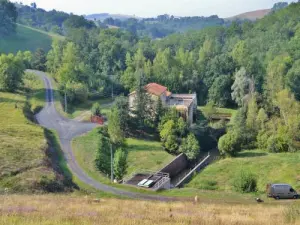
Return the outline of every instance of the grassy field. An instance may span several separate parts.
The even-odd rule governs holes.
[[[42,80],[41,79],[37,79],[37,76],[34,74],[27,72],[24,77],[23,81],[24,83],[24,88],[26,92],[27,90],[27,97],[29,101],[31,107],[31,111],[35,114],[44,107],[45,103],[45,93],[44,84]]]
[[[256,177],[258,181],[258,191],[262,193],[265,192],[266,184],[269,183],[288,183],[292,185],[300,191],[300,153],[286,153],[272,154],[259,150],[254,151],[245,151],[239,154],[237,158],[229,158],[218,161],[208,167],[201,173],[195,177],[188,185],[188,187],[224,191],[232,191],[233,189],[232,183],[235,176],[241,169],[251,171]]]
[[[21,92],[17,94],[6,93],[0,92],[0,176],[0,193],[7,187],[10,192],[29,191],[33,191],[40,188],[39,184],[42,179],[52,180],[55,179],[55,174],[51,168],[49,168],[47,161],[46,151],[48,147],[44,134],[44,130],[37,125],[27,119],[25,115],[29,117],[31,116],[30,110],[27,103],[27,99],[26,95],[31,97],[33,105],[33,110],[42,106],[43,103],[37,100],[42,91],[40,88],[42,84],[40,80],[35,83],[31,83],[25,79],[25,85],[28,91],[30,87],[34,87],[30,93]]]
[[[103,199],[95,199],[88,196],[82,197],[66,195],[22,196],[17,195],[7,196],[4,195],[0,197],[0,224],[11,225],[19,225],[23,224],[32,225],[42,225],[46,224],[57,225],[68,225],[83,224],[87,225],[104,224],[117,224],[124,225],[128,224],[143,225],[154,224],[171,225],[225,225],[229,224],[244,225],[272,225],[295,224],[300,224],[300,220],[299,203],[295,203],[291,201],[287,201],[281,204],[274,205],[262,204],[236,204],[199,202],[195,204],[191,202],[149,202],[129,200]]]
[[[46,51],[50,50],[53,38],[57,38],[62,39],[62,37],[57,35],[52,34],[45,32],[32,28],[21,25],[17,25],[17,27],[16,34],[13,35],[5,38],[1,38],[0,41],[0,53],[15,53],[19,51],[34,51],[38,48],[42,48]]]
[[[74,118],[83,117],[83,121],[86,121],[90,119],[91,112],[90,111],[94,103],[99,103],[101,107],[101,113],[105,115],[106,115],[109,113],[111,106],[112,102],[113,102],[111,98],[106,98],[108,99],[89,100],[84,103],[79,104],[70,106],[68,110],[68,117],[73,119]]]
[[[232,116],[234,116],[235,115],[237,111],[236,109],[224,108],[219,108],[217,107],[215,108],[216,112],[215,114],[217,115],[220,114],[228,114]],[[207,114],[206,113],[208,109],[206,106],[198,106],[198,110],[200,110],[203,114]]]
[[[128,162],[128,175],[136,171],[145,170],[156,170],[162,167],[173,159],[173,157],[161,149],[160,143],[133,139],[127,139],[128,149],[129,149]],[[75,156],[79,164],[86,172],[88,174],[95,179],[104,182],[109,182],[109,179],[97,171],[94,166],[95,153],[97,148],[97,142],[98,134],[96,129],[86,135],[79,137],[74,140],[72,144]]]

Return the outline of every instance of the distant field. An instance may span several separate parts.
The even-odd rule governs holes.
[[[229,158],[218,161],[204,169],[204,171],[196,176],[187,186],[191,188],[208,189],[222,191],[233,191],[232,185],[235,174],[242,169],[253,172],[258,180],[258,191],[264,194],[267,183],[288,183],[290,184],[300,191],[300,153],[286,153],[272,154],[259,150],[254,151],[245,151],[239,154],[237,158]]]
[[[264,17],[270,13],[271,11],[271,9],[262,9],[264,10],[259,10],[248,12],[238,15],[234,16],[235,17],[226,18],[226,20],[245,19],[254,21],[255,20],[260,19]]]
[[[26,109],[26,98],[25,93],[13,94],[0,92],[0,174],[0,194],[6,188],[11,192],[33,192],[41,187],[38,186],[42,179],[47,180],[51,180],[55,179],[55,173],[48,167],[47,162],[46,150],[48,146],[44,134],[44,130],[37,125],[31,122],[25,117],[24,112],[30,114]],[[38,100],[38,96],[44,91],[40,89],[42,85],[42,81],[36,80],[35,84],[25,79],[25,86],[31,91],[30,96],[33,97],[31,103],[33,103],[32,110],[38,107],[42,107],[44,103]]]
[[[9,196],[0,196],[0,224],[11,225],[21,225],[25,224],[32,225],[73,225],[77,224],[92,225],[98,224],[143,225],[151,225],[155,224],[168,225],[256,225],[272,225],[295,224],[300,224],[299,203],[294,203],[294,201],[282,201],[282,205],[256,204],[239,204],[202,202],[200,198],[197,204],[190,202],[156,202],[133,200],[101,199],[98,201],[92,197],[88,196],[83,196],[79,197],[67,195],[21,196],[17,195]]]
[[[167,163],[171,161],[174,157],[163,151],[158,142],[153,142],[134,139],[127,139],[128,149],[129,149],[128,162],[128,175],[136,171],[145,170],[155,170],[163,167]],[[97,149],[97,141],[98,136],[97,129],[96,129],[86,135],[74,139],[72,144],[75,156],[79,164],[89,175],[95,179],[100,181],[109,182],[109,179],[104,177],[104,176],[96,170],[94,165],[95,153]]]
[[[15,53],[19,51],[34,51],[38,48],[42,48],[46,51],[50,50],[53,38],[63,38],[60,36],[56,35],[45,32],[32,28],[21,25],[17,25],[17,27],[16,34],[13,35],[5,38],[1,38],[0,41],[0,53]]]

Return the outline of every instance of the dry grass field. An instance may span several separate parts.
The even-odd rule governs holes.
[[[8,196],[2,195],[0,198],[0,224],[11,225],[11,224],[18,225],[41,225],[45,224],[62,225],[85,224],[83,225],[102,224],[116,224],[120,225],[131,224],[140,225],[165,224],[182,225],[187,224],[208,225],[223,224],[250,225],[267,224],[271,225],[286,224],[300,224],[300,217],[299,206],[293,205],[295,203],[288,201],[280,201],[278,205],[262,204],[237,204],[233,205],[228,203],[205,203],[200,200],[196,204],[192,202],[148,202],[132,200],[100,199],[93,199],[92,197],[68,195],[56,195],[26,196],[14,195]]]

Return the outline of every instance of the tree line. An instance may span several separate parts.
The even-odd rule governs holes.
[[[74,30],[64,42],[55,41],[48,55],[47,67],[64,88],[68,82],[79,83],[85,87],[87,92],[100,92],[109,94],[114,86],[117,92],[126,94],[136,89],[139,85],[141,76],[144,83],[156,82],[168,87],[173,93],[197,93],[199,106],[212,102],[215,106],[240,108],[235,124],[237,124],[228,130],[235,130],[224,137],[220,149],[228,150],[245,148],[245,144],[236,148],[228,147],[224,147],[228,142],[251,143],[257,148],[259,138],[264,135],[273,139],[262,142],[269,143],[268,149],[278,149],[273,151],[292,151],[293,147],[291,143],[297,144],[296,127],[292,128],[287,124],[296,124],[294,117],[288,117],[289,113],[295,116],[295,112],[285,108],[283,98],[294,100],[289,104],[295,105],[300,98],[299,79],[299,40],[300,36],[299,23],[299,17],[300,3],[293,3],[283,9],[275,11],[257,22],[233,23],[228,27],[217,26],[204,29],[200,31],[193,31],[182,34],[174,34],[160,40],[152,40],[148,38],[140,38],[136,34],[122,30],[110,29],[90,30],[82,28]],[[282,138],[277,138],[279,132],[291,135],[284,140],[290,144],[281,144],[285,147],[278,147]],[[251,127],[252,132],[239,131],[236,125]],[[252,134],[242,141],[234,133]],[[273,124],[281,124],[286,129],[293,129],[283,132]],[[257,126],[257,121],[265,120],[263,128],[268,130],[263,133],[261,122]],[[261,118],[253,118],[257,113]]]

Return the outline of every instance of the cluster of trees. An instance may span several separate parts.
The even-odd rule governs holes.
[[[139,35],[140,36],[148,36],[154,39],[158,38],[162,38],[167,36],[173,33],[184,32],[191,30],[200,30],[206,27],[213,26],[222,25],[226,25],[230,23],[222,19],[217,16],[203,17],[176,17],[168,15],[161,15],[156,18],[148,18],[139,20],[139,19],[132,18],[125,20],[116,19],[110,18],[105,19],[102,24],[106,25],[115,26],[119,27],[126,30]]]
[[[0,90],[12,92],[17,90],[20,85],[22,84],[22,80],[24,73],[25,67],[23,61],[19,56],[15,56],[12,54],[6,55],[2,54],[0,57]]]
[[[0,19],[1,17],[0,24],[0,38],[11,34],[15,32],[16,26],[16,22],[18,14],[17,15],[17,10],[14,4],[7,0],[0,0]]]
[[[109,116],[109,125],[99,129],[99,136],[98,149],[96,154],[95,163],[97,169],[101,172],[107,175],[111,174],[111,163],[113,163],[113,169],[114,176],[116,180],[122,180],[127,170],[127,158],[128,154],[125,137],[126,133],[126,120],[128,120],[123,113],[124,108],[128,101],[124,97],[120,97],[116,99],[116,103],[114,107],[113,107]],[[101,114],[101,108],[99,104],[95,104],[93,107],[93,112],[96,116]],[[113,155],[113,162],[111,160],[111,152]],[[125,114],[128,115],[129,111],[126,111]]]
[[[162,117],[159,127],[160,135],[162,143],[163,148],[167,151],[172,154],[176,154],[185,153],[185,154],[189,160],[196,160],[200,153],[200,148],[199,143],[194,134],[189,131],[189,127],[182,117],[179,116],[176,109],[169,109]]]
[[[300,27],[299,19],[300,3],[293,3],[283,9],[276,11],[256,22],[232,23],[229,27],[219,26],[207,28],[200,31],[193,31],[182,34],[174,34],[160,40],[152,40],[148,38],[140,38],[135,34],[123,30],[107,29],[74,28],[72,33],[68,36],[66,41],[56,41],[48,55],[47,67],[64,89],[68,82],[79,84],[85,87],[88,92],[99,92],[110,95],[112,91],[119,93],[127,93],[134,90],[141,90],[142,84],[156,82],[168,87],[173,93],[197,93],[199,104],[203,105],[212,102],[215,106],[230,107],[240,107],[239,112],[233,127],[228,129],[228,134],[220,140],[220,148],[227,152],[245,148],[247,143],[257,147],[258,141],[263,135],[273,137],[263,143],[270,143],[268,149],[274,146],[279,152],[278,148],[292,150],[297,141],[296,111],[300,93],[299,85],[300,81],[299,67]],[[147,123],[148,108],[141,114],[137,113],[139,124]],[[287,110],[283,100],[284,96],[290,96],[292,108]],[[266,117],[263,128],[257,121]],[[280,134],[289,134],[289,138],[283,137],[279,138]],[[140,94],[140,100],[147,100]],[[287,148],[282,140],[289,143]],[[238,130],[244,128],[252,131]],[[239,134],[243,134],[242,140]]]
[[[42,49],[38,49],[33,55],[30,51],[21,52],[20,50],[16,55],[10,54],[7,55],[3,54],[0,55],[0,90],[12,92],[17,90],[22,84],[23,76],[26,69],[30,69],[45,70],[46,57],[45,53]]]
[[[79,16],[58,11],[54,10],[48,11],[37,7],[36,3],[32,3],[30,6],[19,4],[17,4],[17,11],[18,15],[17,22],[21,24],[33,27],[44,30],[48,32],[56,33],[62,35],[66,35],[69,29],[82,27],[89,28],[96,28],[94,22],[86,20],[83,16]]]
[[[89,93],[98,93],[104,96],[111,96],[112,89],[114,96],[124,91],[123,87],[120,84],[119,78],[121,71],[125,70],[125,60],[126,52],[131,50],[136,43],[136,37],[130,33],[117,30],[112,30],[106,29],[102,30],[94,29],[90,30],[89,28],[79,27],[81,28],[73,28],[69,34],[67,40],[63,41],[55,40],[52,45],[52,50],[48,53],[47,60],[47,69],[60,84],[60,89],[64,91],[68,83],[81,86]]]

